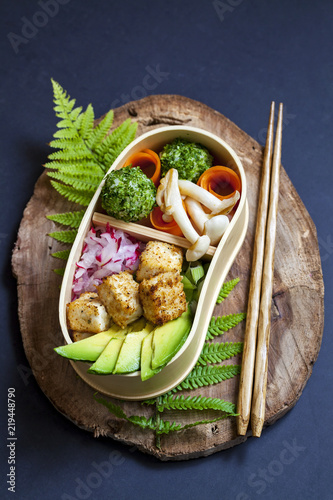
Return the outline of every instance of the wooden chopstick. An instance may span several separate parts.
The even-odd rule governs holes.
[[[259,313],[260,295],[262,279],[262,273],[264,257],[265,237],[269,197],[270,181],[270,173],[272,160],[274,119],[275,103],[272,101],[271,106],[262,170],[257,213],[257,217],[253,255],[247,312],[246,328],[244,342],[243,357],[238,399],[237,411],[239,415],[237,418],[237,431],[239,435],[245,435],[247,430],[250,419],[251,404],[253,384],[257,333]]]
[[[266,395],[269,345],[271,324],[271,307],[273,284],[276,230],[279,190],[279,184],[281,157],[282,137],[282,126],[283,106],[280,102],[277,124],[271,175],[270,198],[266,233],[264,263],[260,305],[258,333],[255,366],[255,375],[253,393],[253,400],[251,412],[251,421],[252,435],[256,437],[260,437],[264,423]]]

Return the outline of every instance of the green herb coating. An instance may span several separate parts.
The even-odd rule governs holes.
[[[178,138],[165,145],[161,154],[161,165],[162,177],[172,168],[178,170],[179,179],[186,179],[196,183],[202,173],[212,166],[213,158],[205,147],[198,143],[190,142],[184,139]]]
[[[135,222],[143,218],[148,216],[155,204],[156,193],[156,189],[153,182],[145,175],[139,167],[132,168],[130,166],[110,172],[107,176],[101,194],[102,202],[102,206],[111,217],[128,222]]]

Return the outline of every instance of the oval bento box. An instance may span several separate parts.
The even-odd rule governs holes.
[[[240,159],[228,144],[214,134],[198,128],[182,126],[169,126],[156,129],[137,138],[120,154],[108,171],[121,168],[132,154],[148,148],[160,152],[165,144],[178,137],[203,144],[219,163],[233,169],[239,175],[242,185],[241,196],[235,214],[216,248],[210,247],[210,263],[199,298],[191,330],[185,343],[171,361],[158,374],[143,382],[139,372],[123,375],[96,375],[87,373],[88,363],[77,361],[70,361],[78,375],[88,384],[96,390],[115,398],[130,400],[141,400],[156,397],[167,392],[182,382],[194,367],[203,347],[207,330],[219,292],[229,270],[244,240],[248,224],[248,207],[246,197],[246,178]],[[95,215],[100,206],[99,199],[104,179],[93,197],[88,207],[78,230],[77,236],[71,250],[63,278],[59,302],[59,321],[66,343],[73,343],[66,322],[66,304],[71,301],[71,291],[76,265],[80,258],[85,237],[96,218],[100,221],[108,217]],[[139,240],[146,241],[153,238],[178,244],[182,240],[186,248],[186,239],[171,240],[177,237],[136,224],[121,222],[120,228],[135,236]]]

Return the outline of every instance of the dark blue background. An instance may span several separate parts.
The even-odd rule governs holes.
[[[7,433],[6,396],[7,387],[15,387],[17,403],[17,483],[15,496],[6,490],[7,452],[2,453],[1,498],[42,499],[88,498],[93,499],[174,499],[187,497],[196,499],[332,499],[332,343],[332,190],[333,170],[332,81],[333,1],[287,0],[227,0],[223,2],[183,0],[96,1],[62,0],[57,13],[44,19],[36,14],[41,8],[37,1],[1,1],[1,203],[0,248],[3,276],[1,282],[1,395],[2,443],[5,451]],[[252,438],[242,445],[206,458],[176,463],[163,463],[108,439],[94,439],[91,434],[79,429],[55,410],[31,376],[25,384],[16,367],[27,364],[22,346],[17,315],[16,283],[11,274],[10,257],[23,211],[49,152],[48,145],[55,128],[50,77],[55,78],[82,106],[92,102],[97,117],[111,107],[148,94],[179,94],[201,101],[222,113],[261,143],[271,100],[285,102],[285,122],[283,144],[283,164],[317,226],[326,288],[326,323],[321,351],[311,377],[296,407],[264,433],[259,440]],[[108,477],[95,487],[75,492],[78,481],[91,485],[95,465],[111,458],[115,465]],[[8,34],[21,35],[28,20],[44,25],[14,49]],[[152,91],[142,88],[148,67],[167,73]],[[294,460],[281,465],[284,448],[297,444]]]

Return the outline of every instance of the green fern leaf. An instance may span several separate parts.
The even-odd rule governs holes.
[[[51,181],[52,186],[63,196],[67,198],[69,200],[84,206],[88,206],[90,201],[92,197],[92,193],[88,191],[78,191],[77,189],[67,186],[64,185],[54,181]]]
[[[130,119],[127,119],[109,135],[105,139],[102,143],[96,150],[96,154],[100,163],[104,164],[105,168],[105,172],[110,167],[117,157],[126,146],[134,139],[136,133],[137,123],[131,124]]]
[[[182,430],[182,425],[175,422],[171,422],[164,420],[160,419],[160,420],[156,426],[156,433],[157,435],[168,434],[171,432]]]
[[[96,162],[86,158],[83,160],[72,160],[68,161],[62,160],[56,160],[45,163],[44,166],[45,168],[55,170],[59,170],[64,172],[75,173],[87,173],[87,172],[103,176],[104,175],[99,166]]]
[[[238,277],[225,283],[223,285],[219,293],[216,303],[218,304],[225,300],[229,294],[237,284],[240,280]]]
[[[190,390],[195,389],[209,385],[215,384],[233,377],[240,373],[240,365],[224,365],[222,366],[203,366],[195,367],[192,371],[183,382],[171,391],[169,393],[176,392],[182,390]]]
[[[82,107],[78,107],[71,111],[69,112],[67,118],[61,119],[57,124],[57,128],[62,129],[69,129],[73,128],[73,123],[75,123],[74,131],[75,129],[77,133],[80,129],[82,118]],[[60,114],[56,114],[56,116],[61,118],[62,117]]]
[[[54,154],[50,155],[49,159],[70,160],[74,158],[82,159],[82,157],[90,157],[92,153],[87,144],[86,141],[91,135],[93,127],[94,117],[93,107],[89,104],[85,112],[82,112],[82,108],[74,108],[75,100],[71,99],[58,83],[52,80],[54,95],[55,108],[56,114],[61,120],[57,125],[61,130],[55,133],[55,140],[51,142],[49,146],[63,149],[63,154]],[[92,156],[92,160],[98,160]]]
[[[113,111],[108,112],[98,125],[94,129],[94,110],[90,103],[84,112],[81,107],[75,107],[75,102],[59,84],[52,79],[56,115],[60,120],[57,125],[58,129],[55,133],[50,145],[58,150],[49,155],[49,162],[44,166],[53,171],[48,171],[48,175],[52,178],[62,182],[68,186],[55,182],[51,183],[61,195],[65,196],[69,200],[87,206],[91,198],[92,193],[99,185],[109,165],[128,143],[134,139],[137,125],[131,123],[129,119],[114,130],[112,134],[107,135],[113,120]],[[107,163],[103,162],[107,158]]]
[[[92,193],[93,196],[101,181],[102,178],[87,174],[73,174],[65,172],[59,170],[55,172],[48,172],[48,176],[69,185],[75,189],[80,191],[84,190]]]
[[[80,113],[82,108],[74,108],[75,103],[75,99],[71,99],[67,93],[58,83],[51,79],[53,87],[54,97],[54,102],[55,104],[54,109],[57,117],[63,120],[70,120],[70,122],[75,122]]]
[[[134,415],[132,416],[126,417],[126,420],[144,429],[156,430],[156,422],[154,417],[150,417],[148,420],[145,416],[138,416]]]
[[[80,117],[79,119],[80,114],[82,111],[82,107],[77,107],[79,108],[75,108],[76,113],[76,117],[75,114],[70,113],[68,118],[62,119],[58,121],[56,125],[59,130],[62,129],[71,129],[73,122],[71,118],[70,119],[71,114],[73,118],[79,125],[80,121]],[[73,130],[77,133],[76,129]],[[59,118],[59,115],[55,115],[58,116]]]
[[[151,405],[155,405],[157,401],[157,398],[152,398],[154,399],[150,399],[142,401],[141,405],[142,404]]]
[[[136,132],[137,128],[137,124],[130,124],[128,129],[120,138],[115,146],[109,148],[103,159],[104,162],[107,166],[108,169],[113,163],[126,146],[134,139]]]
[[[90,136],[92,132],[94,121],[94,112],[93,108],[91,104],[89,104],[84,114],[83,115],[81,122],[80,131],[80,136],[85,140],[89,139]]]
[[[79,130],[81,126],[81,122],[83,118],[82,107],[77,107],[71,111],[69,115],[69,119],[76,124],[77,129]]]
[[[56,274],[60,276],[64,276],[64,273],[65,269],[63,268],[57,268],[59,269],[55,269],[52,271]]]
[[[77,230],[73,229],[74,230],[58,231],[50,233],[49,232],[49,236],[58,241],[64,243],[73,243],[77,234]]]
[[[104,176],[103,172],[102,172],[97,166],[83,160],[78,167],[74,162],[71,164],[64,164],[60,166],[57,170],[59,172],[69,174],[74,176],[78,176],[77,178],[87,179],[91,178],[92,182],[101,182]]]
[[[58,251],[51,254],[54,257],[63,260],[67,260],[69,256],[70,250],[71,249],[65,249],[67,250]]]
[[[82,150],[82,144],[79,136],[75,136],[77,137],[69,138],[61,138],[53,140],[49,143],[49,146],[56,149],[61,149],[65,150],[70,149],[81,148]],[[85,149],[86,152],[89,153],[89,149]]]
[[[63,150],[59,150],[52,153],[47,157],[51,160],[54,160],[67,162],[78,161],[94,161],[94,155],[90,152],[84,147],[78,144],[74,149]]]
[[[94,397],[95,401],[101,404],[107,408],[112,414],[119,418],[124,419],[140,427],[145,429],[156,430],[156,423],[154,418],[152,417],[148,419],[146,417],[133,415],[128,417],[125,413],[120,406],[116,405],[110,401],[108,401],[103,398],[98,398],[95,393]]]
[[[130,119],[127,119],[107,136],[103,142],[96,148],[96,153],[97,155],[102,157],[107,153],[109,148],[114,147],[121,138],[123,134],[127,133],[131,123]]]
[[[126,419],[127,419],[127,415],[124,412],[120,406],[116,405],[110,401],[108,401],[103,398],[98,398],[95,393],[93,397],[94,397],[95,401],[103,405],[114,415],[119,418]]]
[[[134,415],[129,417],[125,414],[121,407],[109,401],[107,401],[103,398],[97,398],[95,394],[94,397],[95,401],[103,405],[114,415],[118,418],[125,420],[144,429],[155,431],[157,436],[164,434],[168,434],[172,432],[185,430],[198,425],[213,423],[224,419],[232,415],[222,410],[224,414],[213,419],[207,419],[194,422],[183,426],[181,424],[160,419],[157,422],[157,419],[153,417],[147,418],[143,416],[138,416]],[[211,399],[210,397],[205,399]]]
[[[86,210],[82,210],[80,211],[70,212],[58,214],[48,215],[47,217],[48,219],[58,223],[66,226],[70,226],[72,228],[78,228],[84,215],[85,211]]]
[[[189,396],[185,398],[183,395],[175,396],[171,395],[167,395],[161,397],[156,409],[161,412],[165,410],[215,410],[222,411],[230,415],[234,416],[236,408],[235,409],[235,404],[223,400],[218,398],[212,398],[208,397],[198,396],[193,397]]]
[[[205,343],[204,347],[200,356],[198,360],[197,365],[205,366],[209,363],[218,363],[225,360],[237,355],[243,351],[243,342],[237,342],[235,343],[231,342],[224,343]]]
[[[88,147],[93,150],[101,143],[106,136],[110,129],[113,122],[114,115],[113,110],[110,110],[104,117],[98,125],[94,127],[88,140],[87,141]]]
[[[246,317],[246,313],[240,313],[236,314],[231,314],[226,316],[216,317],[212,317],[208,330],[206,337],[207,340],[212,339],[216,336],[221,335],[239,323]]]
[[[58,130],[53,134],[54,138],[59,139],[68,139],[66,140],[76,139],[78,138],[78,134],[76,130],[77,129],[66,128],[62,128]]]

